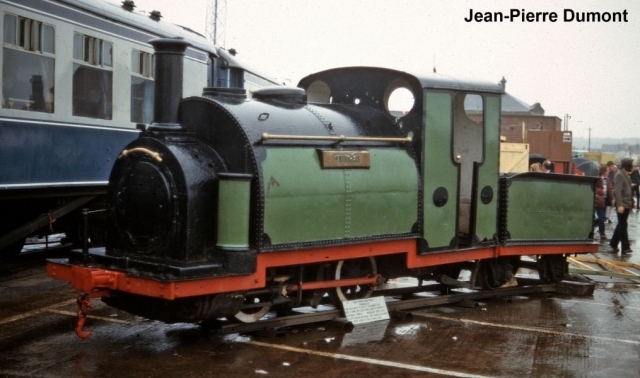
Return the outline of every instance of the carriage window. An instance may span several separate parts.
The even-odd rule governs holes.
[[[153,54],[133,49],[132,52],[132,73],[149,78],[153,78],[153,74],[154,66],[155,62]]]
[[[274,84],[267,80],[259,76],[245,70],[244,75],[244,88],[251,92],[252,92],[258,89],[266,87],[273,86]],[[241,87],[243,86],[238,86]]]
[[[3,36],[2,103],[2,108],[52,113],[54,109],[54,74],[55,60],[53,54],[55,50],[54,46],[55,32],[53,27],[38,21],[12,15],[5,13]]]
[[[149,123],[152,121],[153,113],[154,89],[153,73],[154,69],[154,58],[153,54],[148,53],[133,49],[132,54],[131,99],[131,121],[137,123]]]
[[[77,33],[74,36],[73,48],[74,46],[73,56],[76,61],[73,65],[73,115],[103,119],[112,119],[112,92],[113,74],[111,70],[112,65],[113,43],[97,38]]]
[[[47,25],[43,25],[42,52],[47,53],[53,54],[54,52],[54,30],[52,26]]]
[[[102,46],[102,64],[107,67],[112,67],[112,52],[113,48],[111,43],[105,42],[103,42],[101,48]]]
[[[79,60],[83,60],[84,58],[84,36],[80,34],[74,34],[74,39],[73,43],[74,45],[73,54],[73,58]]]
[[[17,17],[12,15],[6,14],[4,18],[4,43],[12,45],[16,45],[16,25]]]

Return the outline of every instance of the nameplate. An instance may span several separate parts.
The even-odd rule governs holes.
[[[347,320],[354,324],[354,325],[390,319],[384,297],[381,296],[364,299],[356,300],[351,300],[343,302],[342,303]]]
[[[357,151],[337,151],[321,150],[321,163],[323,169],[332,168],[370,168],[370,152],[365,150]]]

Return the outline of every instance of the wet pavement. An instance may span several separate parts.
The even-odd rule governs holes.
[[[358,325],[351,332],[323,323],[296,327],[278,336],[241,335],[237,334],[222,336],[189,324],[170,325],[146,320],[108,307],[95,299],[86,328],[94,332],[88,340],[79,340],[75,334],[76,292],[67,283],[46,278],[43,253],[32,252],[1,265],[0,273],[0,377],[233,377],[264,376],[287,377],[422,377],[427,376],[460,377],[619,377],[640,376],[640,281],[592,274],[585,277],[597,283],[593,296],[581,297],[557,294],[524,296],[490,300],[480,306],[468,308],[449,305],[413,311],[413,317]],[[636,252],[626,256],[601,252],[589,256],[611,262],[627,262],[640,264],[640,248],[635,245],[640,229],[640,214],[629,217],[631,246]],[[607,225],[607,236],[612,236],[614,224]],[[605,251],[609,244],[603,243],[600,251]]]

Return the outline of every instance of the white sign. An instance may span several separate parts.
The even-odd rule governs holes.
[[[384,297],[380,296],[370,298],[357,300],[353,300],[342,302],[347,320],[355,325],[358,324],[390,319]]]

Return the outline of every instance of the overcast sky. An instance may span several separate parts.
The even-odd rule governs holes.
[[[411,72],[431,72],[435,64],[437,72],[453,76],[472,77],[497,82],[504,76],[507,81],[507,92],[529,104],[540,103],[548,116],[556,116],[564,121],[566,113],[570,115],[569,128],[575,136],[586,137],[591,127],[591,137],[640,137],[640,0],[567,0],[563,1],[531,0],[522,1],[488,0],[463,1],[429,0],[226,0],[226,21],[224,47],[237,49],[240,57],[256,67],[281,79],[289,79],[293,85],[308,74],[333,67],[359,65],[399,68]],[[207,4],[215,0],[135,0],[138,10],[160,10],[166,21],[182,24],[204,34]],[[529,12],[555,12],[559,16],[556,22],[526,22],[505,20],[501,22],[466,22],[472,8],[474,12],[502,12],[507,16],[512,8]],[[580,12],[627,12],[627,22],[611,23],[564,21],[565,8]],[[225,1],[218,0],[220,8]]]

